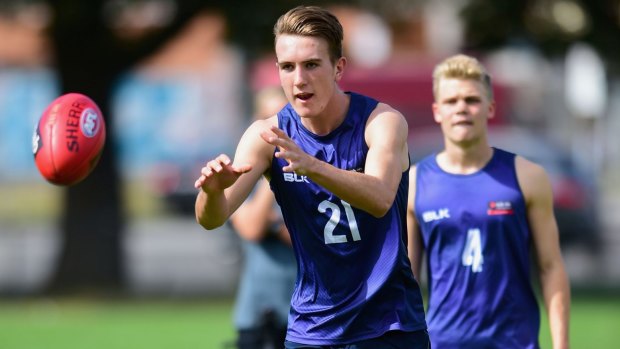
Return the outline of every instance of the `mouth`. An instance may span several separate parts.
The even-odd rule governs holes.
[[[314,94],[310,93],[306,93],[305,92],[301,93],[295,94],[295,98],[300,99],[298,100],[306,101],[313,97]]]
[[[473,126],[473,122],[471,121],[465,120],[461,120],[463,121],[454,122],[452,126]]]

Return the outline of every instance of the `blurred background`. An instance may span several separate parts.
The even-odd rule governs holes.
[[[203,162],[220,153],[234,154],[234,146],[252,118],[252,93],[278,82],[273,53],[273,24],[282,13],[302,2],[290,0],[220,1],[182,0],[0,0],[0,288],[0,348],[182,348],[186,347],[221,348],[234,339],[230,312],[243,256],[236,233],[227,225],[208,233],[194,221],[194,180]],[[481,59],[494,78],[498,115],[491,122],[491,143],[518,153],[544,166],[551,176],[562,247],[573,291],[572,347],[613,348],[620,340],[620,149],[620,0],[504,0],[354,0],[303,2],[330,7],[345,28],[345,54],[349,60],[341,88],[371,95],[399,109],[408,120],[411,158],[415,161],[439,148],[442,142],[431,115],[433,65],[449,55],[463,51]],[[69,188],[50,185],[39,174],[32,159],[32,135],[39,116],[53,99],[68,91],[89,95],[101,107],[109,130],[101,163],[84,182]],[[549,347],[547,324],[542,322],[541,345]]]

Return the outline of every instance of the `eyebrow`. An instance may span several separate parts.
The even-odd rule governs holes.
[[[323,61],[323,59],[319,58],[311,58],[301,62],[301,64],[314,63],[319,63]],[[289,61],[279,61],[278,60],[277,65],[280,66],[288,64],[292,64],[295,62]]]

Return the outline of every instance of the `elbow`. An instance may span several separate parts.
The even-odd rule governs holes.
[[[201,226],[207,230],[212,230],[217,228],[221,226],[222,225],[221,223],[213,222],[210,221],[206,219],[204,219],[197,217],[197,221]]]
[[[207,230],[212,230],[217,228],[223,225],[225,221],[221,221],[212,219],[212,217],[208,217],[207,215],[201,214],[198,212],[196,212],[196,219],[197,223]]]
[[[379,218],[377,219],[384,217],[387,213],[387,211],[383,210],[374,210],[376,211],[368,212],[375,218]]]
[[[371,207],[366,211],[371,215],[376,218],[382,218],[391,210],[395,203],[396,193],[396,188],[392,191],[386,187],[376,191],[377,195],[369,202],[372,202]]]
[[[393,204],[393,202],[387,203],[388,202],[383,203],[379,202],[375,207],[368,211],[373,217],[377,218],[381,218],[385,216],[389,211],[391,208]]]
[[[197,223],[207,230],[212,230],[219,227],[223,225],[228,217],[227,216],[223,218],[215,214],[210,214],[206,208],[206,205],[203,196],[199,194],[196,201],[195,206],[195,216]]]

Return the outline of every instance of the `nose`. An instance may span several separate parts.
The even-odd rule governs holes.
[[[466,111],[467,107],[467,102],[463,99],[458,99],[455,106],[457,114],[458,113],[462,113]]]
[[[301,86],[305,85],[306,81],[306,77],[303,68],[298,67],[295,71],[294,74],[294,82],[295,86]]]

